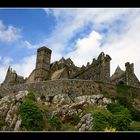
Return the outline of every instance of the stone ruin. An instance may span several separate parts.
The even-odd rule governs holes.
[[[140,87],[140,83],[134,72],[134,63],[130,64],[129,62],[125,63],[126,70],[122,71],[119,66],[117,68],[114,74],[110,77],[110,64],[111,58],[109,55],[105,55],[102,51],[96,60],[95,57],[90,65],[89,61],[86,66],[78,67],[76,66],[70,58],[66,59],[62,57],[59,61],[54,61],[56,62],[51,63],[51,56],[52,50],[44,46],[37,50],[36,66],[35,68],[28,77],[24,79],[24,78],[16,74],[15,70],[14,72],[9,66],[4,82],[0,85],[2,86],[7,85],[11,85],[34,83],[42,81],[52,80],[67,79],[73,79],[90,80],[116,84],[120,83],[136,87]]]

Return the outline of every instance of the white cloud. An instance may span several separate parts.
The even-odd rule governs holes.
[[[5,78],[8,67],[11,63],[13,60],[12,58],[8,57],[5,56],[5,57],[0,56],[0,83],[3,82],[4,78]]]
[[[139,39],[140,27],[139,29],[140,21],[140,8],[131,9],[133,8],[108,8],[102,9],[102,8],[76,9],[45,9],[46,13],[54,16],[58,24],[56,24],[55,29],[48,40],[49,44],[49,48],[52,44],[54,51],[57,46],[53,45],[58,43],[62,45],[59,45],[58,50],[60,49],[61,51],[57,51],[61,56],[63,51],[68,50],[69,47],[76,46],[72,51],[64,55],[67,57],[71,57],[75,64],[79,65],[86,64],[88,60],[91,62],[93,57],[97,57],[101,51],[103,51],[108,54],[112,57],[111,66],[111,75],[119,64],[124,71],[125,67],[125,62],[130,61],[130,63],[134,63],[135,72],[140,80],[140,54],[139,56],[140,48],[140,43]],[[87,36],[78,39],[73,42],[69,42],[75,34],[83,30],[89,24],[91,32]],[[102,35],[102,29],[106,29],[108,32]],[[92,34],[96,32],[100,36],[99,38],[95,35]],[[117,19],[119,22],[121,23],[117,23]]]
[[[30,55],[32,56],[28,56],[22,59],[19,63],[13,64],[11,65],[12,69],[16,71],[18,75],[25,76],[23,77],[28,77],[29,75],[35,67],[36,57],[36,55]],[[6,73],[8,68],[11,63],[12,59],[7,57],[5,57],[1,59],[0,64],[0,83],[1,83],[3,82],[6,75]]]
[[[20,29],[13,27],[15,26],[9,25],[7,26],[3,24],[3,23],[0,19],[0,41],[7,43],[11,43],[17,41],[20,37],[21,39],[20,30]]]
[[[17,74],[25,77],[28,77],[29,75],[35,67],[36,57],[36,55],[32,55],[27,57],[26,57],[21,60],[18,64],[13,64],[12,67],[15,71],[16,69]]]
[[[25,40],[20,42],[22,44],[20,46],[24,48],[30,49],[34,49],[38,47],[38,45],[32,45],[29,41]]]
[[[139,39],[140,27],[139,29],[140,21],[140,9],[138,8],[133,9],[129,8],[115,8],[117,9],[109,8],[96,8],[90,9],[92,8],[82,9],[79,8],[75,9],[62,9],[58,9],[43,9],[48,14],[53,15],[56,19],[56,24],[51,34],[46,35],[46,39],[42,42],[34,45],[27,40],[23,40],[22,45],[26,48],[30,49],[34,49],[44,45],[52,49],[52,56],[51,60],[52,62],[59,59],[63,56],[67,57],[71,57],[75,64],[80,66],[87,63],[87,62],[91,62],[94,57],[97,58],[98,55],[103,51],[108,54],[112,57],[111,66],[111,75],[119,64],[124,71],[125,68],[124,63],[128,61],[134,64],[136,74],[140,80],[140,54],[139,56],[140,48],[140,43]],[[17,72],[19,74],[24,76],[28,76],[35,66],[35,56],[29,56],[29,57],[22,59],[19,64],[14,64],[13,67]],[[76,40],[72,40],[75,42],[71,42],[71,40],[74,36],[84,30],[88,25],[90,27],[90,31],[83,37],[81,37]],[[8,31],[8,26],[6,29],[2,22],[0,22],[0,31]],[[103,34],[102,29],[106,29],[108,32]],[[115,21],[122,21],[119,24]],[[12,31],[15,29],[11,29]]]
[[[6,75],[7,69],[7,67],[0,67],[0,82],[1,84],[4,80]]]
[[[67,57],[73,58],[72,59],[77,66],[82,66],[83,64],[86,65],[88,61],[89,62],[93,61],[92,60],[92,58],[96,57],[101,51],[101,48],[99,47],[100,45],[100,41],[102,37],[101,36],[98,32],[92,31],[87,37],[80,39],[77,40],[76,45],[76,50],[71,52],[67,54]]]

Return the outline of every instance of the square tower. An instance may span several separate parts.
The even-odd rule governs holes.
[[[49,75],[48,76],[50,68],[50,63],[51,55],[52,51],[46,47],[44,46],[40,48],[37,50],[37,53],[36,64],[35,73],[34,80],[37,81],[43,81],[48,79]]]

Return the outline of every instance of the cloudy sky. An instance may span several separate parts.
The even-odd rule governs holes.
[[[140,81],[140,8],[86,8],[82,9],[77,8],[69,9],[71,8],[61,9],[46,9],[42,8],[36,9],[35,8],[29,9],[24,8],[13,9],[1,8],[0,11],[0,83],[4,80],[9,64],[20,75],[27,77],[35,67],[36,53],[36,49],[44,45],[53,50],[51,61],[52,62],[61,58],[62,56],[66,58],[70,57],[74,61],[75,65],[79,66],[86,65],[87,62],[91,62],[93,58],[97,58],[100,53],[103,52],[110,55],[112,59],[111,62],[111,76],[118,65],[125,71],[125,62],[134,63],[135,72]]]

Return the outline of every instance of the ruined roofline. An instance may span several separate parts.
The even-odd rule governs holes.
[[[105,81],[110,82],[112,76],[110,74],[110,65],[111,57],[103,52],[100,53],[96,59],[94,57],[91,63],[87,62],[87,65],[85,66],[77,67],[70,58],[65,59],[63,56],[60,60],[50,63],[52,50],[44,46],[42,47],[37,49],[36,64],[35,68],[34,69],[31,73],[26,79],[27,80],[22,82],[24,82],[28,81],[34,83],[38,81],[43,81],[50,80],[52,75],[58,70],[68,66],[68,68],[65,72],[69,74],[68,75],[67,77],[66,74],[63,74],[62,78],[65,75],[65,78],[70,79],[74,79],[78,78],[82,80],[86,80],[90,79],[94,81]],[[133,73],[133,63],[131,64],[127,62],[126,65],[127,75],[132,77],[130,80],[132,79],[135,83],[137,81],[139,80],[134,80],[133,79],[137,79],[130,73]],[[16,76],[14,75],[12,75],[9,73],[7,80],[9,82],[11,77],[12,80],[13,78],[13,76],[15,76],[14,78],[16,81]],[[123,72],[119,67],[118,70],[118,75],[120,70],[122,74]],[[22,76],[17,75],[18,77],[19,78],[23,78],[23,80],[25,80]],[[18,79],[17,84],[19,84],[19,83],[22,79]],[[8,70],[11,71],[13,70],[9,67]],[[58,63],[57,64],[57,65],[54,64]],[[54,67],[51,66],[55,65],[54,66]],[[60,66],[59,64],[60,62]]]

